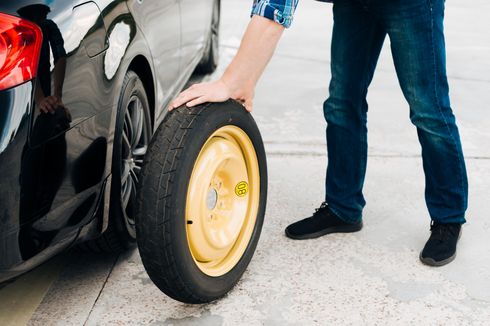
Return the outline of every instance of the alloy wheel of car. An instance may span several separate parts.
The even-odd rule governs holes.
[[[134,225],[134,203],[136,196],[137,186],[144,157],[147,151],[150,137],[149,125],[145,120],[145,112],[142,101],[137,95],[133,95],[130,100],[126,108],[124,119],[124,125],[122,134],[121,167],[121,201],[124,217],[128,224]]]
[[[132,71],[128,71],[123,81],[116,120],[113,149],[110,212],[108,227],[100,237],[80,244],[79,248],[84,251],[99,252],[121,252],[133,246],[136,241],[135,219],[135,209],[137,186],[142,165],[151,137],[151,122],[148,99],[142,82],[137,74]]]
[[[136,241],[136,234],[134,218],[137,187],[144,156],[146,154],[151,137],[151,123],[148,98],[142,82],[137,74],[132,71],[128,71],[124,80],[119,103],[114,142],[111,194],[110,221],[106,235],[118,239],[117,243],[121,249],[127,248]]]
[[[192,108],[182,107],[168,113],[149,146],[140,177],[136,214],[137,241],[143,263],[151,279],[166,294],[180,301],[190,303],[204,303],[220,298],[233,288],[243,274],[252,258],[259,239],[264,219],[267,194],[267,170],[264,147],[259,131],[251,115],[236,101],[229,101],[222,103],[207,104]]]

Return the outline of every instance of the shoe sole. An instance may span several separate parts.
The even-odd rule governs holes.
[[[333,233],[352,233],[360,231],[363,227],[363,223],[361,222],[362,223],[352,225],[336,227],[333,227],[327,228],[317,232],[298,236],[290,234],[287,229],[285,231],[285,235],[289,238],[295,240],[305,240],[318,238],[325,235]]]
[[[433,259],[428,257],[426,258],[422,257],[422,252],[419,257],[422,263],[429,266],[436,267],[440,267],[448,264],[453,261],[456,257],[456,253],[450,257],[441,261],[436,261]]]
[[[450,257],[446,259],[440,261],[436,261],[433,259],[429,257],[425,258],[422,256],[422,252],[420,253],[419,258],[422,263],[429,266],[436,267],[440,267],[448,264],[452,262],[456,257],[457,250],[455,253]],[[460,230],[460,232],[458,236],[458,242],[461,237],[462,233],[462,230]]]

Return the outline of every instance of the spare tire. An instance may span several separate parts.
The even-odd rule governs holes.
[[[154,136],[145,159],[140,178],[136,219],[137,242],[143,263],[151,279],[164,293],[177,300],[187,303],[205,303],[218,299],[231,290],[243,274],[252,258],[260,236],[265,213],[267,193],[267,168],[265,152],[260,133],[251,115],[236,101],[228,101],[223,103],[207,104],[193,108],[181,107],[168,114]]]

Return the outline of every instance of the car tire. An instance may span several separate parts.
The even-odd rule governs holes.
[[[241,105],[234,101],[221,103],[207,104],[192,108],[181,107],[168,114],[154,136],[144,163],[140,180],[136,221],[137,241],[143,264],[152,281],[165,293],[176,300],[186,303],[206,303],[220,298],[231,290],[243,274],[252,258],[259,239],[264,219],[267,194],[267,166],[264,148],[260,133],[252,117]]]
[[[205,75],[213,73],[216,69],[218,65],[219,61],[219,53],[220,19],[220,13],[221,11],[220,0],[214,0],[212,17],[210,33],[204,52],[203,57],[200,62],[196,68],[196,73]]]
[[[81,249],[92,252],[117,253],[125,251],[136,244],[136,233],[134,221],[138,180],[151,137],[151,121],[149,103],[143,83],[135,72],[128,71],[124,79],[119,100],[114,139],[112,165],[112,176],[108,227],[100,237],[80,245]]]

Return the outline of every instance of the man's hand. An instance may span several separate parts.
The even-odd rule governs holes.
[[[224,81],[221,79],[213,82],[195,84],[184,91],[170,104],[169,111],[170,111],[185,104],[189,107],[193,107],[208,102],[223,102],[231,98],[235,99],[244,105],[248,112],[252,112],[253,89],[249,90],[245,89],[240,89],[236,91],[232,91]]]
[[[44,97],[36,103],[40,111],[44,113],[49,113],[54,114],[55,110],[60,107],[64,107],[63,103],[60,97],[56,96],[46,96],[48,97]]]
[[[189,107],[193,107],[206,102],[223,102],[227,100],[231,97],[231,93],[229,89],[225,83],[221,79],[213,82],[205,83],[194,84],[184,91],[170,104],[169,111],[181,106],[181,105],[185,104]]]

